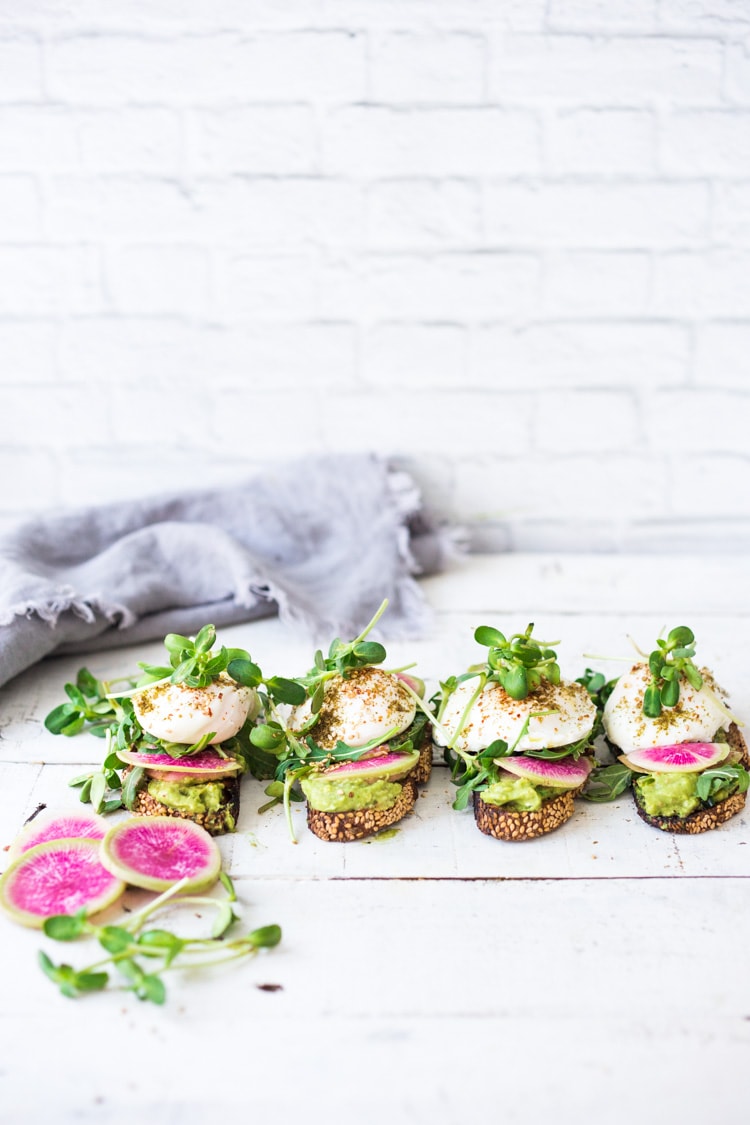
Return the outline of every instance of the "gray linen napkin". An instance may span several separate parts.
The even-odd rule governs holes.
[[[456,552],[456,530],[433,527],[421,512],[419,493],[411,477],[373,456],[354,455],[319,458],[284,464],[238,486],[118,503],[33,519],[0,537],[0,685],[51,652],[83,652],[160,638],[168,632],[192,633],[209,621],[220,627],[277,613],[303,626],[316,638],[356,635],[385,596],[392,601],[381,630],[386,635],[415,635],[425,626],[425,602],[411,574],[439,571]]]

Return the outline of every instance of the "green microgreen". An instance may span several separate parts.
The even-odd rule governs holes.
[[[144,768],[137,766],[122,774],[126,767],[117,752],[132,751],[146,755],[157,752],[179,759],[193,756],[209,746],[221,757],[238,759],[258,777],[273,777],[278,763],[275,755],[272,760],[251,739],[254,722],[250,717],[236,735],[219,745],[211,745],[215,732],[208,732],[191,745],[159,740],[143,728],[134,710],[133,697],[145,688],[166,682],[184,684],[190,688],[206,686],[220,676],[227,675],[237,683],[258,690],[270,708],[277,703],[300,704],[306,697],[304,685],[280,676],[265,677],[246,650],[223,646],[215,651],[216,630],[213,625],[205,625],[193,640],[176,633],[167,634],[164,642],[170,665],[139,664],[140,673],[114,680],[99,680],[85,667],[78,672],[75,683],[65,684],[66,702],[55,707],[45,719],[45,726],[53,734],[73,735],[85,729],[107,741],[102,767],[72,778],[69,784],[78,789],[81,802],[92,804],[98,813],[107,813],[122,807],[133,809],[137,793],[145,782]]]
[[[243,936],[225,940],[228,931],[241,920],[232,908],[237,899],[230,876],[223,874],[219,877],[226,893],[226,899],[182,895],[187,879],[180,881],[139,912],[126,917],[120,924],[99,926],[89,921],[82,910],[70,915],[56,915],[45,920],[43,930],[46,936],[56,941],[71,942],[80,938],[94,938],[108,956],[80,970],[66,963],[55,964],[45,952],[39,952],[39,966],[65,997],[75,998],[88,992],[104,990],[109,985],[111,969],[115,969],[121,979],[119,987],[131,992],[139,999],[161,1005],[166,1000],[166,989],[162,976],[167,970],[211,967],[252,955],[261,949],[276,946],[281,939],[281,929],[275,925],[261,927]],[[184,938],[167,929],[147,925],[154,914],[171,902],[192,906],[211,907],[216,911],[209,938]]]
[[[487,682],[499,682],[510,697],[516,700],[522,700],[539,687],[543,679],[555,684],[560,682],[560,670],[555,652],[550,646],[560,642],[539,642],[531,636],[534,626],[531,622],[524,632],[512,635],[507,640],[503,633],[491,626],[480,626],[475,630],[474,639],[489,650],[484,668]]]
[[[610,765],[601,766],[594,769],[589,776],[581,792],[581,796],[592,802],[599,803],[605,803],[613,800],[622,793],[631,785],[633,778],[633,772],[624,763],[616,762]]]
[[[661,715],[663,707],[673,707],[678,703],[680,695],[680,681],[684,680],[696,690],[700,690],[703,684],[703,679],[700,672],[692,660],[695,655],[695,638],[691,629],[685,626],[680,626],[671,630],[665,640],[661,637],[656,640],[656,647],[648,656],[648,664],[651,675],[651,680],[644,693],[643,712],[648,718],[657,718]]]
[[[703,771],[698,777],[696,787],[697,795],[705,805],[711,806],[737,792],[742,793],[747,792],[750,781],[750,775],[743,765],[736,763],[726,763]]]

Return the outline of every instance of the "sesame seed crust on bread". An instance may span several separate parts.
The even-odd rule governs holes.
[[[337,842],[345,842],[357,840],[373,835],[399,821],[414,808],[417,796],[417,787],[414,780],[408,779],[403,782],[401,792],[392,808],[382,810],[370,808],[341,812],[325,812],[314,809],[308,804],[307,813],[307,823],[311,831],[322,840]]]
[[[566,789],[560,795],[543,801],[541,808],[533,811],[518,811],[492,805],[484,802],[480,793],[474,793],[474,812],[476,824],[480,831],[496,839],[512,842],[534,839],[555,830],[572,817],[574,810],[574,793]]]
[[[633,795],[638,815],[648,824],[663,831],[678,834],[699,834],[716,828],[741,811],[746,804],[746,793],[736,793],[726,798],[710,808],[700,809],[685,817],[675,816],[652,816],[647,814],[641,803],[637,786],[633,786]]]

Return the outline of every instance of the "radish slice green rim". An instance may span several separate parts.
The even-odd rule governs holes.
[[[11,845],[9,855],[13,860],[30,849],[43,843],[66,839],[88,839],[100,840],[106,835],[109,825],[103,818],[94,813],[85,810],[77,811],[46,810],[24,825]]]
[[[101,860],[107,870],[129,884],[143,889],[161,892],[168,890],[180,880],[187,879],[184,889],[186,893],[206,889],[217,881],[221,868],[221,854],[216,843],[206,830],[192,821],[180,817],[161,816],[157,817],[131,817],[112,826],[101,843]]]
[[[97,839],[77,838],[44,842],[23,852],[8,868],[0,880],[0,906],[16,921],[25,926],[40,929],[47,918],[57,914],[69,914],[85,908],[87,916],[99,913],[117,900],[125,890],[125,882],[103,865],[100,855],[101,842]]]

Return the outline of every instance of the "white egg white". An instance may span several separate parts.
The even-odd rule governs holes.
[[[555,686],[544,681],[539,689],[520,701],[513,700],[498,683],[493,682],[486,685],[474,703],[454,744],[459,750],[469,753],[477,753],[500,738],[519,752],[564,746],[578,741],[591,731],[597,710],[583,685],[564,681]],[[450,696],[441,720],[441,726],[452,737],[478,685],[476,676],[462,682]],[[436,730],[435,741],[443,746],[447,740]],[[528,719],[528,729],[519,737]]]
[[[195,688],[180,684],[164,683],[145,688],[132,697],[135,714],[143,729],[160,740],[190,745],[198,741],[208,733],[214,733],[209,745],[221,743],[234,736],[241,728],[251,711],[257,710],[257,695],[253,689],[237,684],[228,677],[222,675],[206,687]]]
[[[727,730],[732,721],[716,699],[716,688],[709,673],[703,668],[704,686],[698,691],[684,680],[680,679],[680,696],[676,706],[663,708],[661,717],[648,718],[642,711],[645,690],[651,681],[651,674],[646,664],[638,664],[619,678],[605,706],[603,713],[603,723],[608,739],[624,752],[674,743],[712,741],[717,730]]]
[[[376,667],[352,669],[346,677],[336,675],[326,682],[324,700],[315,725],[310,732],[311,738],[324,749],[333,749],[339,740],[355,748],[376,739],[386,739],[404,731],[414,720],[417,706],[403,684],[396,676]],[[292,709],[288,721],[288,728],[297,733],[311,716],[311,699]]]

